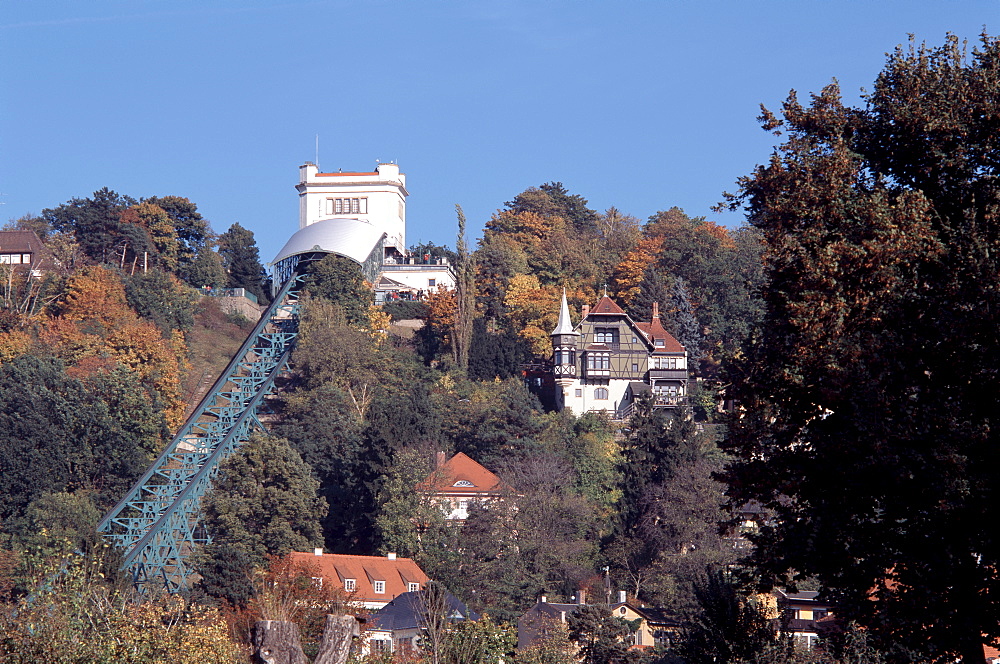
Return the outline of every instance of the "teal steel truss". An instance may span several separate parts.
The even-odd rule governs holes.
[[[274,391],[276,378],[284,371],[298,334],[299,298],[304,276],[290,275],[253,331],[198,407],[163,452],[123,499],[100,522],[98,529],[124,552],[123,568],[130,571],[137,589],[142,592],[160,588],[173,592],[190,587],[193,572],[187,559],[197,546],[209,543],[212,539],[200,522],[200,502],[210,487],[220,463],[256,433],[265,431],[260,417],[268,408],[266,397]]]

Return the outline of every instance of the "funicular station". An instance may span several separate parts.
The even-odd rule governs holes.
[[[200,522],[201,500],[208,491],[222,461],[247,442],[254,433],[267,431],[262,421],[269,410],[268,398],[286,369],[298,335],[300,302],[305,266],[333,252],[359,263],[366,278],[375,284],[390,273],[392,281],[408,289],[422,290],[454,286],[454,275],[447,265],[418,264],[407,255],[405,241],[405,176],[396,164],[379,164],[373,172],[323,173],[311,162],[299,167],[299,228],[273,260],[274,284],[273,300],[238,352],[169,444],[126,495],[99,523],[98,529],[123,552],[123,567],[129,571],[139,592],[175,592],[191,587],[194,572],[187,561],[195,548],[211,542],[211,536]]]

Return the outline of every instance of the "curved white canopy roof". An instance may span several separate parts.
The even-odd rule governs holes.
[[[292,256],[317,251],[324,251],[345,256],[362,265],[385,234],[369,223],[355,219],[339,218],[332,218],[319,221],[297,231],[288,241],[273,260],[272,265]]]

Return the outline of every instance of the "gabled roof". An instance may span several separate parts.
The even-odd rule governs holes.
[[[27,253],[32,254],[31,261],[31,268],[37,268],[44,267],[46,270],[58,266],[49,250],[33,230],[13,230],[11,231],[0,231],[0,254],[8,254]]]
[[[410,630],[423,627],[425,622],[423,609],[419,592],[407,592],[401,594],[385,606],[371,614],[368,623],[368,629],[383,631]],[[467,620],[475,621],[479,620],[479,615],[472,611],[462,602],[446,591],[445,596],[446,612],[450,621],[455,622]]]
[[[344,587],[344,579],[351,579],[355,581],[355,600],[365,602],[387,602],[409,590],[408,583],[419,583],[421,588],[429,580],[427,576],[412,559],[338,554],[317,554],[301,552],[293,552],[288,554],[293,562],[304,566],[315,567],[323,578],[339,587]],[[385,593],[375,593],[373,581],[385,581]]]
[[[625,315],[625,312],[611,298],[606,295],[605,294],[589,312],[589,316],[598,315]]]
[[[654,316],[650,323],[637,322],[636,325],[654,344],[654,352],[679,353],[685,352],[685,347],[662,326],[659,316]],[[655,345],[656,340],[661,340],[665,343],[659,346]]]
[[[418,489],[438,493],[456,493],[477,494],[487,492],[497,492],[503,488],[501,480],[494,474],[465,454],[460,452],[448,460],[426,479],[418,485]]]

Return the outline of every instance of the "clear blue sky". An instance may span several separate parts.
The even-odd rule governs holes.
[[[612,205],[641,219],[675,205],[733,226],[743,221],[737,214],[715,215],[709,209],[740,176],[768,157],[772,140],[755,122],[760,102],[776,109],[792,87],[805,95],[838,78],[847,98],[856,102],[860,88],[870,85],[889,52],[910,34],[937,45],[949,31],[973,41],[983,29],[1000,32],[999,0],[733,1],[396,0],[304,2],[273,0],[7,0],[0,19],[0,222],[108,187],[131,196],[178,195],[191,198],[219,233],[236,221],[254,231],[266,262],[297,228],[297,166],[315,159],[317,134],[322,169],[369,170],[379,161],[397,160],[408,179],[408,243],[425,240],[454,245],[456,202],[463,206],[476,233],[497,208],[527,187],[558,180],[601,211]]]

